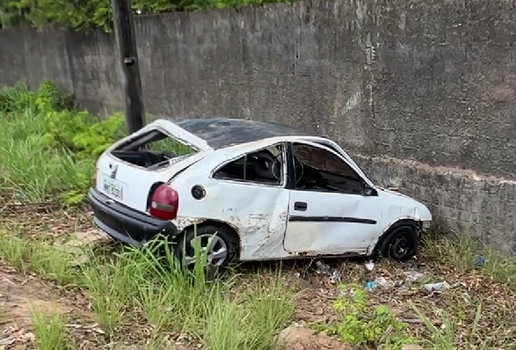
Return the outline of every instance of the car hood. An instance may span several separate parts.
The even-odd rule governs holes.
[[[408,196],[401,193],[383,188],[378,188],[378,195],[386,206],[391,216],[411,218],[422,221],[432,221],[432,216],[428,208],[422,203]]]

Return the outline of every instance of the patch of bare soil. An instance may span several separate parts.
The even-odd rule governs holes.
[[[337,339],[322,332],[317,334],[302,324],[294,323],[285,329],[278,335],[277,344],[286,350],[354,350],[351,346],[342,343]]]
[[[34,334],[32,316],[34,311],[47,315],[60,314],[68,321],[67,328],[74,339],[80,341],[86,338],[87,334],[91,332],[101,332],[96,325],[88,308],[88,304],[82,295],[60,289],[50,282],[42,280],[34,276],[22,274],[15,269],[0,263],[0,349],[30,349],[34,347]],[[94,346],[87,347],[87,342],[82,342],[83,349],[93,349],[98,348],[99,342],[92,342]]]
[[[15,225],[23,233],[29,237],[36,237],[61,238],[76,232],[85,232],[94,229],[93,221],[93,214],[86,207],[69,211],[61,210],[47,204],[23,204],[4,204],[0,211],[0,222],[4,225]]]

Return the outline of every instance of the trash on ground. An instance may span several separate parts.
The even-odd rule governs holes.
[[[373,282],[377,285],[378,285],[382,287],[392,287],[394,286],[394,282],[389,280],[384,277],[377,277]]]
[[[329,265],[325,264],[321,261],[316,261],[315,264],[317,268],[316,273],[318,274],[322,274],[329,275],[330,273],[331,268]]]
[[[484,256],[480,255],[476,257],[474,262],[474,266],[479,267],[485,266],[486,262],[486,258]]]
[[[339,270],[332,267],[326,264],[325,264],[321,261],[316,261],[315,264],[317,268],[316,273],[320,275],[324,275],[329,276],[329,279],[328,279],[331,284],[339,284],[341,281],[341,274]]]
[[[334,269],[331,274],[330,278],[330,282],[333,284],[339,284],[341,280],[341,276],[340,272],[336,269]]]
[[[406,279],[412,282],[414,282],[420,280],[424,275],[423,273],[416,271],[410,270],[412,271],[404,271],[403,274],[405,275]]]
[[[451,288],[449,284],[448,283],[444,281],[445,282],[433,283],[425,284],[424,286],[427,291],[430,292],[434,292],[441,293],[445,290]]]
[[[372,271],[373,270],[375,265],[373,261],[369,261],[365,263],[365,266],[368,271]]]
[[[374,281],[369,281],[367,282],[366,283],[366,289],[367,291],[371,291],[375,289],[377,285],[376,284]]]

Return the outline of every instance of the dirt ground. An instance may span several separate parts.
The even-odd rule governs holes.
[[[342,282],[363,285],[368,281],[383,277],[384,286],[377,284],[376,288],[368,293],[368,301],[374,305],[385,305],[403,321],[414,335],[424,335],[426,331],[423,323],[406,301],[410,298],[427,316],[436,327],[443,327],[442,310],[460,315],[456,330],[465,336],[469,335],[478,303],[482,304],[482,314],[479,320],[479,333],[473,341],[479,343],[489,338],[495,344],[494,337],[501,344],[516,331],[516,298],[509,286],[494,281],[477,271],[458,273],[454,268],[434,261],[421,258],[416,262],[405,264],[384,262],[374,267],[373,271],[367,271],[362,260],[325,260],[326,265],[340,272]],[[35,275],[27,274],[0,262],[0,349],[28,349],[35,348],[31,315],[33,308],[67,315],[67,329],[76,341],[75,348],[82,349],[140,349],[141,346],[110,343],[96,323],[87,299],[77,290],[63,288],[50,281],[46,281]],[[14,206],[2,209],[2,221],[4,225],[22,225],[28,237],[45,235],[58,240],[71,238],[87,245],[100,238],[91,223],[92,214],[86,210],[74,213],[44,208],[30,208]],[[290,264],[286,268],[286,272],[298,286],[300,297],[297,307],[296,323],[320,322],[327,323],[336,319],[333,303],[339,295],[336,285],[327,275],[318,271],[313,262],[305,261]],[[312,349],[354,349],[350,346],[341,344],[330,337],[313,334],[304,327],[293,325],[279,337],[290,338],[294,345],[288,348],[293,350]],[[427,280],[446,281],[450,288],[441,293],[429,292],[422,287],[422,282],[412,282],[407,279],[406,272],[416,270],[423,274]],[[193,349],[198,347],[184,344],[175,336],[170,338],[170,349]]]

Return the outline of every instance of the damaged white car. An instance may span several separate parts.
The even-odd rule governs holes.
[[[181,248],[176,251],[187,265],[194,263],[194,239],[198,239],[208,258],[208,263],[215,266],[225,265],[235,257],[242,261],[284,259],[297,257],[362,255],[367,256],[383,256],[404,261],[415,255],[422,232],[431,225],[431,213],[423,204],[404,195],[375,186],[338,144],[326,138],[310,135],[280,124],[234,119],[211,118],[184,120],[176,123],[165,119],[156,120],[137,132],[115,143],[98,159],[95,186],[90,189],[89,197],[98,227],[117,240],[141,246],[158,234],[165,234]]]

